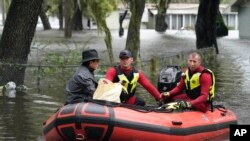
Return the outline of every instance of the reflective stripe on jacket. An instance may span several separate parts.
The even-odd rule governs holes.
[[[124,95],[125,94],[122,94],[121,101],[125,101],[134,95],[135,93],[136,88],[139,77],[139,75],[138,70],[133,67],[133,69],[130,73],[126,74],[122,72],[118,66],[115,66],[116,73],[117,75],[114,80],[114,82],[119,82],[123,85],[126,90],[127,90],[128,94]]]
[[[204,68],[206,69],[204,69],[200,72],[198,72],[192,75],[190,79],[189,70],[186,70],[185,75],[185,80],[184,78],[186,88],[186,92],[189,98],[193,99],[197,98],[200,94],[201,90],[200,83],[200,78],[202,74],[203,73],[207,73],[211,74],[212,78],[212,86],[211,84],[209,92],[209,96],[208,100],[211,101],[212,101],[215,95],[215,77],[212,71],[208,69]]]

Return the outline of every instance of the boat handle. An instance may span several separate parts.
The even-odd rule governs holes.
[[[77,134],[76,137],[76,141],[83,141],[85,139],[84,135],[80,134]]]
[[[172,124],[175,125],[182,125],[182,121],[172,121]]]

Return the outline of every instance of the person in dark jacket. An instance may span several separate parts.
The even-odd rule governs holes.
[[[91,50],[86,50],[82,52],[82,63],[81,65],[76,71],[70,80],[67,82],[66,89],[67,94],[66,95],[66,104],[70,104],[82,102],[86,98],[92,98],[93,94],[96,89],[98,84],[94,76],[94,72],[98,67],[99,63],[99,59],[97,51],[94,49],[89,49]]]

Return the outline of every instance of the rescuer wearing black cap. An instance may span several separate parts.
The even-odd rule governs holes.
[[[128,50],[122,50],[119,55],[119,58],[124,58],[125,57],[126,58],[133,57],[131,52]]]
[[[133,57],[132,53],[128,50],[122,50],[119,55],[120,60],[119,65],[109,68],[107,72],[106,71],[106,76],[105,78],[113,82],[120,82],[123,86],[127,90],[122,92],[120,98],[122,103],[144,106],[145,105],[145,101],[144,100],[140,98],[135,96],[135,91],[137,83],[137,82],[141,84],[157,101],[161,100],[161,96],[159,92],[155,87],[146,77],[140,70],[136,69],[133,65]]]

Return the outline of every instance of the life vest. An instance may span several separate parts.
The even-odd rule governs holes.
[[[190,79],[189,70],[186,70],[185,75],[185,80],[184,78],[186,88],[186,92],[189,98],[193,99],[197,98],[200,94],[201,90],[200,82],[200,78],[203,73],[207,73],[211,74],[212,78],[212,85],[210,87],[208,101],[212,101],[214,99],[215,95],[215,77],[212,71],[208,69],[204,68],[201,72],[198,72],[192,75]]]
[[[115,68],[117,76],[115,77],[114,82],[119,82],[123,85],[126,90],[126,92],[122,92],[120,98],[121,98],[121,102],[124,102],[134,95],[135,93],[136,88],[139,77],[139,75],[138,70],[133,67],[133,69],[130,73],[126,74],[125,74],[120,70],[119,66],[115,66],[114,68]]]

